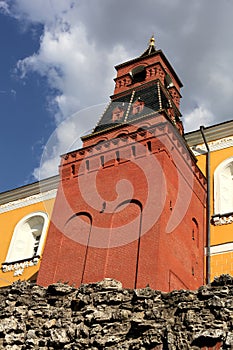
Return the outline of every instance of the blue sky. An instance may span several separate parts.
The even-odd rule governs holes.
[[[1,145],[0,152],[2,161],[0,183],[0,191],[25,184],[36,180],[32,177],[32,170],[40,162],[41,143],[47,140],[54,125],[54,123],[49,114],[46,107],[46,97],[48,93],[48,87],[44,79],[39,79],[36,74],[32,74],[29,79],[21,80],[16,69],[17,62],[24,57],[29,55],[38,49],[39,37],[41,31],[38,25],[37,31],[33,33],[29,30],[25,30],[18,21],[8,16],[0,15],[0,40],[1,44],[0,93],[1,118],[0,139]]]
[[[48,177],[58,172],[59,154],[64,153],[69,149],[81,146],[78,140],[81,134],[91,128],[95,123],[113,91],[114,65],[140,55],[145,49],[151,34],[155,33],[157,47],[162,49],[184,83],[182,92],[183,98],[181,108],[186,131],[197,129],[201,124],[208,125],[232,119],[233,81],[233,48],[231,44],[233,35],[233,26],[232,22],[233,4],[231,0],[197,0],[193,2],[185,0],[127,0],[0,0],[0,108],[1,118],[0,139],[1,161],[0,192],[33,182],[42,177]]]

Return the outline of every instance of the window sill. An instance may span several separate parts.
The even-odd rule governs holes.
[[[37,255],[30,258],[16,261],[2,263],[2,267],[1,268],[3,273],[12,271],[14,272],[14,276],[17,276],[22,275],[23,271],[24,273],[24,269],[29,267],[37,265],[40,259],[40,257],[41,256]]]
[[[214,226],[218,226],[225,225],[233,223],[233,212],[229,213],[223,214],[217,214],[212,216],[211,222]]]

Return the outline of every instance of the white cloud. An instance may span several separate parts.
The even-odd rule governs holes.
[[[4,1],[0,1],[0,12],[2,12],[4,14],[9,14],[9,8],[8,4]]]
[[[52,104],[56,103],[60,112],[60,116],[56,119],[60,120],[66,118],[79,109],[87,106],[87,103],[91,105],[106,100],[106,96],[113,90],[113,85],[112,81],[114,61],[119,61],[126,58],[127,54],[123,47],[119,45],[114,46],[112,50],[99,50],[94,43],[88,40],[85,28],[81,23],[73,25],[71,23],[67,30],[62,29],[59,22],[52,27],[46,27],[42,37],[39,51],[28,57],[18,62],[18,67],[23,77],[31,71],[36,72],[43,76],[46,76],[50,87],[60,92],[50,100]]]
[[[204,106],[199,106],[197,107],[185,115],[185,121],[184,119],[185,128],[186,132],[194,130],[199,128],[201,125],[206,126],[211,125],[211,124],[213,121],[214,117],[211,111],[209,110]]]
[[[70,118],[65,119],[63,122],[59,123],[57,127],[54,131],[44,147],[40,166],[35,169],[34,170],[33,174],[36,179],[42,179],[57,174],[58,166],[60,162],[60,155],[82,147],[81,136],[89,134],[95,125],[105,107],[105,104],[99,104],[82,110],[78,112],[73,114]]]
[[[30,0],[6,0],[5,3],[8,3],[11,9],[11,14],[17,18],[21,20],[26,20],[30,22],[37,22],[39,23],[53,25],[54,21],[59,20],[64,23],[66,15],[75,7],[75,1],[67,0],[38,0],[34,1]]]
[[[59,123],[80,109],[106,100],[113,90],[113,84],[112,79],[115,75],[113,66],[139,54],[144,50],[150,35],[155,32],[156,39],[179,75],[184,82],[182,108],[181,106],[186,131],[199,128],[201,124],[207,125],[224,120],[232,116],[231,102],[233,98],[232,84],[233,80],[233,50],[230,44],[233,34],[232,18],[233,5],[232,1],[224,0],[219,0],[187,2],[186,0],[146,0],[142,2],[138,0],[131,1],[119,0],[82,0],[78,1],[64,0],[10,0],[0,2],[0,9],[10,12],[15,17],[24,22],[36,24],[41,23],[44,29],[41,37],[39,50],[18,62],[18,67],[23,77],[31,72],[36,72],[47,79],[51,92],[49,96],[50,106],[58,127],[55,142],[56,154],[66,152],[67,140],[72,140],[74,128],[78,132],[89,128],[85,119],[79,118],[75,127],[70,121],[61,127]],[[50,153],[50,163],[42,166],[46,177],[52,167],[53,158]],[[96,116],[92,115],[92,125]]]
[[[106,101],[109,94],[113,92],[113,86],[114,64],[126,59],[128,55],[125,49],[119,44],[113,46],[111,50],[107,47],[105,49],[99,50],[94,41],[90,40],[87,36],[86,29],[81,21],[74,21],[74,16],[75,8],[70,13],[68,10],[64,13],[63,9],[67,8],[67,2],[59,2],[60,10],[56,9],[56,13],[53,12],[54,6],[42,9],[41,4],[34,7],[29,1],[17,2],[17,7],[14,8],[14,13],[18,13],[24,18],[29,18],[33,21],[40,21],[45,23],[43,35],[41,37],[39,50],[31,55],[19,61],[17,66],[18,70],[23,78],[31,72],[36,72],[46,78],[51,89],[51,94],[49,100],[50,109],[54,116],[57,125],[56,129],[45,147],[45,151],[42,157],[40,168],[34,169],[34,175],[37,179],[50,176],[57,172],[59,161],[59,155],[66,152],[74,141],[85,131],[91,128],[99,114],[92,110],[92,115],[87,118],[81,117],[73,118],[73,114],[85,107],[91,106]],[[68,7],[71,10],[71,1]],[[56,4],[51,1],[51,4]],[[81,144],[79,141],[79,148]]]

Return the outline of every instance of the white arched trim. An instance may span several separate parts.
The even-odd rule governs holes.
[[[49,220],[47,214],[43,212],[37,211],[39,212],[34,212],[27,215],[20,220],[15,227],[14,231],[8,251],[6,259],[6,263],[14,262],[26,259],[30,259],[34,256],[40,256],[42,252],[43,247],[46,236]]]
[[[233,157],[229,157],[221,163],[219,164],[214,173],[214,210],[215,214],[224,214],[233,212]]]

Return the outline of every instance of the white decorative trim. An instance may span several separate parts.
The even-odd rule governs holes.
[[[227,253],[228,252],[233,252],[233,242],[231,243],[227,243],[214,246],[210,247],[210,253],[211,255]]]
[[[215,226],[219,226],[233,223],[233,215],[218,216],[216,215],[217,216],[212,217],[212,221],[214,225]]]
[[[135,90],[133,90],[131,96],[130,101],[128,105],[124,120],[124,122],[126,122],[130,111],[131,105],[132,105],[135,93]]]
[[[37,194],[32,196],[17,200],[7,203],[0,205],[0,213],[3,213],[20,208],[34,204],[51,199],[52,199],[56,197],[57,189],[55,189],[42,193]]]
[[[210,151],[215,151],[231,147],[233,147],[233,136],[229,136],[231,137],[224,138],[217,140],[209,142],[208,143],[208,144]],[[198,156],[206,153],[206,148],[204,143],[196,145],[190,147],[195,156]]]
[[[110,105],[112,101],[111,99],[108,104],[106,106],[103,112],[99,118],[96,124],[93,129],[92,128],[91,134],[94,133],[95,128],[98,126],[103,116],[106,112]],[[86,134],[85,136],[87,136]]]
[[[3,264],[2,267],[2,272],[4,273],[12,271],[14,271],[14,277],[18,276],[23,274],[25,268],[26,268],[37,265],[40,259],[38,258],[40,257],[34,257],[36,258],[26,260],[26,261],[19,262],[15,262],[11,264]]]

